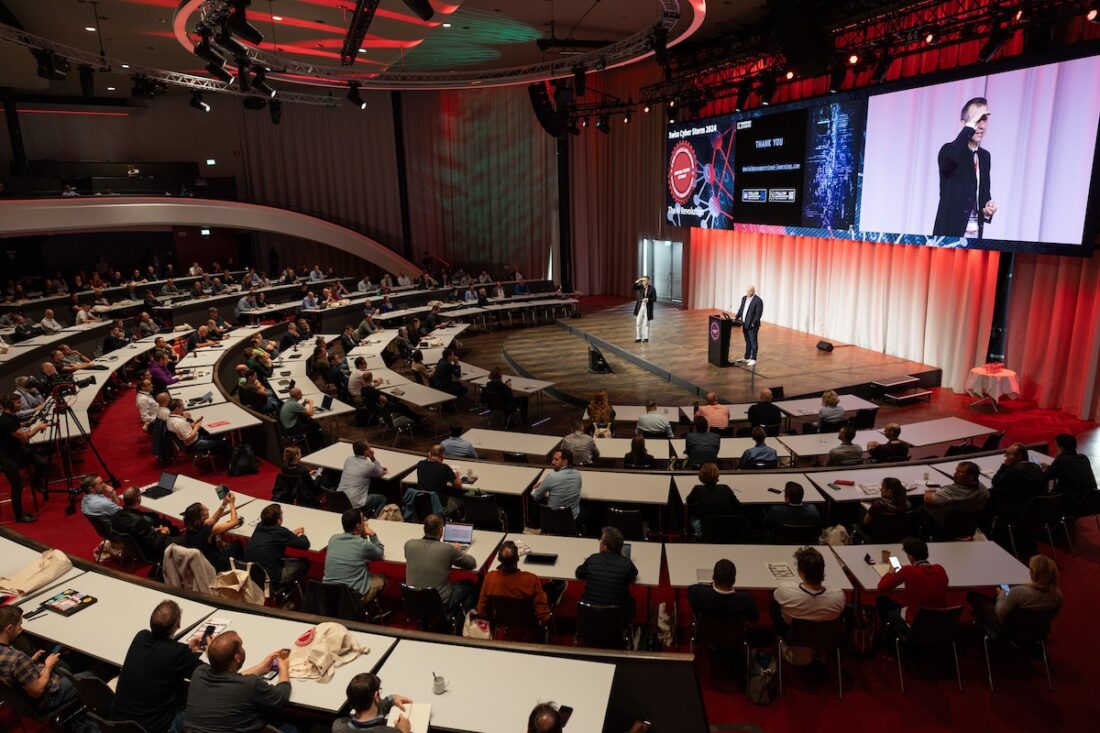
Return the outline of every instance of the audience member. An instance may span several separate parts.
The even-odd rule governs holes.
[[[784,525],[813,525],[820,529],[821,525],[821,518],[816,506],[812,504],[807,505],[803,503],[804,489],[798,482],[789,481],[785,483],[784,494],[784,504],[771,506],[764,517],[763,524],[768,531],[774,534]]]
[[[655,400],[648,400],[645,406],[646,412],[638,418],[636,428],[647,436],[662,436],[672,439],[674,435],[670,422],[665,416],[657,411],[657,405]]]
[[[896,423],[890,423],[881,430],[888,440],[884,444],[876,441],[869,441],[867,447],[868,454],[873,461],[881,463],[907,460],[909,456],[909,446],[900,440],[901,426]]]
[[[550,465],[553,471],[545,472],[532,489],[531,498],[536,503],[548,496],[547,503],[552,509],[569,508],[577,524],[582,526],[580,503],[582,488],[582,476],[573,466],[573,453],[567,448],[560,448],[553,451]]]
[[[1091,513],[1094,505],[1090,503],[1096,495],[1097,481],[1088,457],[1077,452],[1077,440],[1073,435],[1063,433],[1055,436],[1056,449],[1057,453],[1052,463],[1042,465],[1044,472],[1044,481],[1054,481],[1053,492],[1065,496],[1069,504],[1068,508],[1076,517]]]
[[[123,492],[123,508],[111,516],[110,523],[113,530],[118,533],[129,536],[141,550],[145,558],[155,565],[160,563],[167,545],[175,540],[169,536],[172,531],[172,525],[153,514],[141,511],[141,489],[132,485]]]
[[[729,427],[730,417],[730,412],[727,406],[718,403],[718,396],[716,392],[711,391],[706,394],[706,403],[698,407],[696,411],[696,416],[702,416],[706,421],[710,429],[715,430],[724,430]]]
[[[352,444],[352,455],[345,459],[339,484],[337,490],[346,494],[352,507],[363,510],[368,517],[374,517],[386,503],[386,496],[380,493],[370,494],[371,479],[383,477],[387,469],[376,460],[373,450],[365,439],[357,439]]]
[[[711,431],[710,426],[705,416],[697,413],[693,422],[693,430],[685,435],[685,454],[690,468],[697,468],[707,463],[717,463],[721,444],[721,438],[719,434]]]
[[[310,564],[309,559],[297,557],[285,557],[286,549],[309,550],[310,542],[303,528],[299,527],[291,531],[282,526],[283,522],[282,507],[278,504],[269,504],[261,511],[260,520],[249,541],[244,557],[245,562],[254,562],[263,567],[274,588],[285,587],[298,582],[307,575]]]
[[[767,435],[764,428],[757,426],[752,429],[751,436],[755,444],[743,452],[739,462],[739,468],[744,469],[758,468],[758,464],[766,464],[773,466],[778,465],[778,452],[771,446],[766,444]]]
[[[302,506],[315,507],[320,506],[320,498],[325,490],[315,480],[321,469],[307,469],[301,462],[302,454],[299,446],[291,445],[284,448],[282,455],[282,466],[273,491],[273,500]],[[274,492],[279,492],[278,498]],[[283,495],[290,497],[284,499]]]
[[[862,462],[863,448],[858,444],[853,443],[857,431],[851,426],[846,424],[840,428],[838,435],[840,444],[829,451],[825,462],[825,466],[836,466]]]
[[[715,563],[711,583],[700,582],[689,587],[687,591],[688,600],[695,617],[705,617],[713,621],[755,623],[758,618],[758,608],[751,593],[736,591],[734,587],[736,579],[736,565],[728,559],[720,559]]]
[[[980,482],[980,470],[977,464],[969,461],[962,461],[957,465],[953,475],[953,483],[937,489],[930,489],[923,494],[923,502],[924,525],[932,524],[928,529],[943,528],[952,516],[958,513],[975,513],[984,509],[989,500],[989,492]]]
[[[750,424],[755,427],[760,426],[766,429],[773,428],[777,430],[783,419],[782,411],[772,403],[774,393],[769,389],[764,389],[760,391],[758,402],[748,408],[747,415]]]
[[[81,480],[80,489],[84,495],[81,501],[81,511],[86,517],[109,520],[122,509],[121,503],[114,489],[105,482],[100,475],[88,474]]]
[[[916,537],[907,537],[902,544],[908,562],[899,569],[892,569],[880,578],[878,586],[877,608],[882,622],[904,636],[920,608],[938,609],[947,606],[948,575],[940,564],[933,564],[928,561],[929,552],[927,542]],[[903,589],[895,590],[904,585]]]
[[[386,576],[370,572],[369,562],[384,560],[384,546],[359,509],[352,508],[345,511],[341,517],[343,532],[332,536],[327,545],[324,567],[323,582],[327,584],[341,584],[351,588],[361,596],[362,605],[366,606],[376,598],[386,585]]]
[[[827,390],[822,394],[821,401],[822,406],[818,412],[818,420],[815,425],[820,429],[833,425],[844,422],[847,416],[846,412],[843,408],[839,406],[839,395],[833,390]]]
[[[656,462],[654,456],[646,451],[646,439],[637,432],[631,440],[631,450],[623,457],[624,468],[645,469],[652,468]]]
[[[406,715],[399,715],[393,727],[386,722],[393,706],[404,712],[408,704],[414,701],[410,698],[394,694],[383,698],[380,693],[381,681],[374,673],[359,673],[352,678],[345,691],[350,709],[350,716],[336,719],[332,725],[332,733],[350,733],[361,730],[369,730],[375,733],[411,733],[411,725]]]
[[[476,600],[473,582],[466,580],[450,583],[449,578],[451,566],[468,571],[477,568],[477,561],[456,545],[441,542],[444,528],[444,518],[437,514],[430,514],[423,522],[424,534],[422,538],[408,540],[404,546],[406,565],[406,583],[417,588],[436,588],[445,607],[450,611],[458,609],[464,613],[472,608]]]
[[[323,443],[322,431],[317,422],[313,420],[314,408],[312,399],[303,397],[303,393],[300,387],[295,387],[290,390],[289,395],[280,409],[279,419],[285,433],[292,436],[305,435],[312,445],[319,445]]]
[[[432,376],[432,386],[437,389],[453,395],[458,398],[464,397],[468,391],[467,387],[459,381],[461,374],[460,360],[457,352],[451,349],[445,349],[441,358],[437,364]]]
[[[44,333],[49,334],[59,333],[65,327],[55,319],[53,310],[46,308],[43,317],[39,322],[39,326]]]
[[[592,465],[600,456],[599,450],[592,436],[585,432],[582,421],[576,420],[573,424],[572,432],[565,436],[560,443],[562,448],[570,451],[573,460],[570,464],[585,466]]]
[[[455,494],[462,491],[463,487],[461,479],[449,465],[444,462],[445,450],[441,444],[436,444],[431,447],[426,458],[420,461],[416,467],[416,490],[429,492],[433,493],[440,502],[446,506],[445,512],[449,515],[457,513],[461,507],[461,502]]]
[[[870,531],[873,527],[875,522],[886,516],[895,516],[907,514],[910,509],[906,488],[899,479],[892,477],[884,477],[881,482],[880,491],[880,496],[872,501],[862,519],[862,525]]]
[[[532,601],[535,615],[543,625],[550,620],[551,614],[546,593],[537,575],[519,569],[519,552],[516,543],[508,539],[501,544],[497,556],[499,568],[487,574],[482,585],[477,606],[477,615],[489,618],[491,599],[495,597]]]
[[[1042,468],[1029,460],[1027,448],[1021,443],[1012,443],[1005,451],[1003,462],[992,478],[989,494],[995,508],[995,512],[1003,521],[1016,522],[1024,515],[1025,510],[1032,499],[1047,492],[1047,482]]]
[[[516,396],[511,386],[511,379],[505,380],[499,367],[493,367],[490,371],[487,383],[482,388],[482,394],[492,408],[497,409],[503,409],[509,414],[519,411],[522,425],[526,425],[528,421],[529,397],[525,395]]]
[[[800,582],[786,581],[773,592],[774,600],[770,608],[772,619],[777,632],[781,636],[785,636],[793,620],[820,621],[829,621],[839,618],[844,611],[846,603],[844,592],[839,589],[830,590],[824,586],[825,562],[820,552],[812,547],[804,547],[795,552],[796,567]],[[795,664],[808,664],[812,659],[813,649],[799,647],[786,647],[785,661]]]
[[[700,483],[693,488],[686,499],[686,505],[691,525],[696,536],[702,537],[702,521],[704,517],[731,515],[738,515],[742,513],[742,506],[729,485],[719,483],[720,473],[715,463],[705,463],[699,468],[698,475]]]
[[[1063,603],[1063,593],[1058,587],[1059,571],[1056,562],[1046,555],[1036,554],[1031,557],[1028,564],[1030,577],[1030,581],[1025,584],[1013,586],[1006,591],[1000,587],[996,589],[994,598],[990,598],[982,592],[971,591],[967,597],[975,619],[986,627],[995,631],[1000,630],[1014,610],[1035,611],[1059,611]]]
[[[634,600],[630,590],[638,575],[638,570],[632,561],[623,554],[624,538],[620,530],[613,527],[604,527],[601,533],[598,552],[589,556],[576,570],[575,574],[578,579],[585,581],[581,601],[594,605],[616,606],[620,609],[624,623],[630,623],[634,616]]]
[[[463,427],[460,423],[455,422],[450,424],[449,431],[449,437],[440,442],[444,449],[445,457],[450,458],[466,458],[477,459],[478,455],[476,450],[473,445],[462,437]]]
[[[182,544],[186,547],[199,550],[217,572],[223,572],[230,569],[230,560],[242,559],[244,555],[243,543],[239,540],[227,541],[228,533],[242,524],[236,510],[234,493],[228,493],[213,514],[200,502],[193,503],[186,508],[183,514],[183,525]]]
[[[182,400],[174,398],[169,401],[168,407],[170,414],[167,424],[168,430],[177,438],[184,448],[193,452],[208,451],[225,454],[229,453],[231,447],[224,439],[213,437],[200,437],[203,417],[200,416],[190,423],[184,413],[184,408]]]

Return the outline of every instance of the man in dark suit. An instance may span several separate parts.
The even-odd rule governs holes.
[[[654,305],[656,298],[656,294],[647,276],[643,276],[635,281],[633,286],[636,296],[636,301],[634,312],[636,323],[636,336],[635,343],[649,341],[649,322],[653,319]]]
[[[977,97],[968,101],[962,109],[960,118],[962,127],[956,138],[942,146],[937,157],[940,187],[940,198],[933,230],[933,235],[975,238],[982,239],[984,223],[989,223],[997,208],[990,195],[990,173],[991,157],[988,151],[980,147],[988,126],[989,109],[986,98]]]
[[[753,366],[756,362],[758,339],[758,334],[763,307],[762,301],[756,294],[755,287],[750,285],[745,296],[742,297],[735,319],[741,321],[746,346],[744,359],[737,359],[734,363],[742,363],[747,366]]]

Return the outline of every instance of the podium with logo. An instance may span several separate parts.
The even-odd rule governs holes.
[[[735,324],[734,320],[718,315],[711,315],[708,320],[708,361],[712,364],[719,367],[726,367],[730,365],[729,356],[731,333]]]

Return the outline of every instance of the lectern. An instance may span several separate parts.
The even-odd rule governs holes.
[[[734,324],[734,320],[718,315],[711,315],[708,320],[708,361],[712,364],[719,367],[726,367],[731,364],[728,357],[730,345],[731,335]]]

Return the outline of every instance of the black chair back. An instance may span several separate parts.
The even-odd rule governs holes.
[[[959,620],[963,610],[962,606],[954,606],[942,609],[921,608],[916,611],[906,639],[912,643],[943,644],[949,644],[957,640],[959,629]]]
[[[837,421],[821,421],[819,432],[822,434],[835,434],[839,432],[840,428],[847,424],[849,419],[845,418]]]
[[[900,542],[911,534],[914,526],[914,512],[907,512],[903,514],[882,514],[875,518],[870,527],[870,538],[872,543],[878,544],[895,543]]]
[[[772,539],[774,544],[793,545],[812,545],[818,543],[821,531],[821,525],[817,523],[783,523],[773,532]]]
[[[539,504],[540,526],[542,534],[565,536],[577,536],[576,522],[571,509],[566,507],[554,509],[544,504]]]
[[[510,463],[525,464],[529,463],[528,457],[526,453],[518,452],[512,452],[504,451],[502,454],[504,461]]]
[[[113,529],[107,519],[99,517],[84,515],[97,533],[101,538],[114,543],[121,543],[120,534]]]
[[[750,470],[765,470],[778,468],[779,463],[777,458],[776,460],[768,461],[762,460],[752,461],[746,466],[743,468]]]
[[[110,720],[106,717],[90,712],[87,715],[88,720],[94,724],[101,733],[147,733],[143,726],[134,721],[114,721]]]
[[[644,522],[641,510],[625,510],[614,508],[608,508],[606,517],[607,525],[619,529],[627,541],[646,541]]]
[[[855,416],[851,419],[850,424],[857,430],[869,430],[874,428],[877,415],[878,407],[873,408],[864,408],[858,409]]]
[[[945,452],[944,457],[951,457],[961,455],[966,455],[979,452],[981,451],[977,446],[967,443],[968,444],[954,445],[949,446]]]
[[[416,619],[425,630],[430,630],[444,624],[450,625],[453,634],[456,629],[455,620],[448,615],[438,590],[433,587],[422,588],[401,584],[401,591],[406,615],[410,618]]]
[[[522,599],[499,596],[489,596],[489,604],[491,621],[495,627],[505,632],[507,638],[517,637],[524,639],[541,638],[546,641],[545,627],[540,623],[535,611],[533,599]]]
[[[580,646],[616,649],[627,649],[628,642],[623,623],[622,611],[619,606],[594,605],[580,600],[577,605],[576,618],[576,644]]]
[[[948,514],[942,525],[939,540],[950,541],[973,536],[984,513],[984,509],[979,511],[953,511]]]
[[[767,388],[772,392],[773,401],[782,401],[785,397],[785,392],[783,386],[771,386]]]
[[[1026,642],[1045,642],[1050,633],[1051,627],[1054,620],[1058,615],[1059,609],[1039,610],[1031,610],[1016,608],[1009,613],[1002,624],[999,636],[1013,641]]]
[[[981,451],[990,451],[999,449],[1000,444],[1005,434],[1003,431],[989,435],[984,442]]]
[[[107,684],[97,677],[70,676],[69,680],[73,685],[82,703],[87,710],[103,716],[109,716],[115,693]]]
[[[472,524],[478,529],[497,531],[507,531],[506,519],[498,503],[497,496],[492,494],[480,494],[475,496],[468,496],[463,499],[463,517],[466,522]]]
[[[323,494],[325,501],[325,507],[327,511],[341,513],[351,508],[351,504],[347,494],[342,491],[336,490],[325,490]]]
[[[706,645],[716,647],[723,650],[727,650],[742,646],[746,643],[745,626],[745,621],[741,619],[732,620],[709,617],[704,614],[696,614],[694,618],[691,643],[693,647],[697,645]]]
[[[1028,504],[1025,513],[1026,521],[1033,527],[1041,527],[1059,524],[1065,515],[1065,504],[1061,493],[1051,495],[1041,495],[1033,497]]]
[[[831,649],[841,647],[844,631],[844,624],[841,618],[829,621],[813,621],[802,619],[793,619],[790,624],[788,632],[784,640],[786,645],[809,647],[817,649]]]
[[[751,525],[747,518],[741,515],[734,515],[714,515],[703,517],[701,521],[701,540],[706,543],[727,544],[743,543],[747,541]]]
[[[429,515],[433,514],[433,505],[431,493],[424,491],[418,491],[414,496],[413,502],[414,512],[416,516],[416,521],[423,522]]]
[[[363,621],[365,617],[360,594],[350,587],[342,584],[334,583],[324,583],[310,579],[307,583],[302,609],[306,613],[311,613],[344,620]]]

